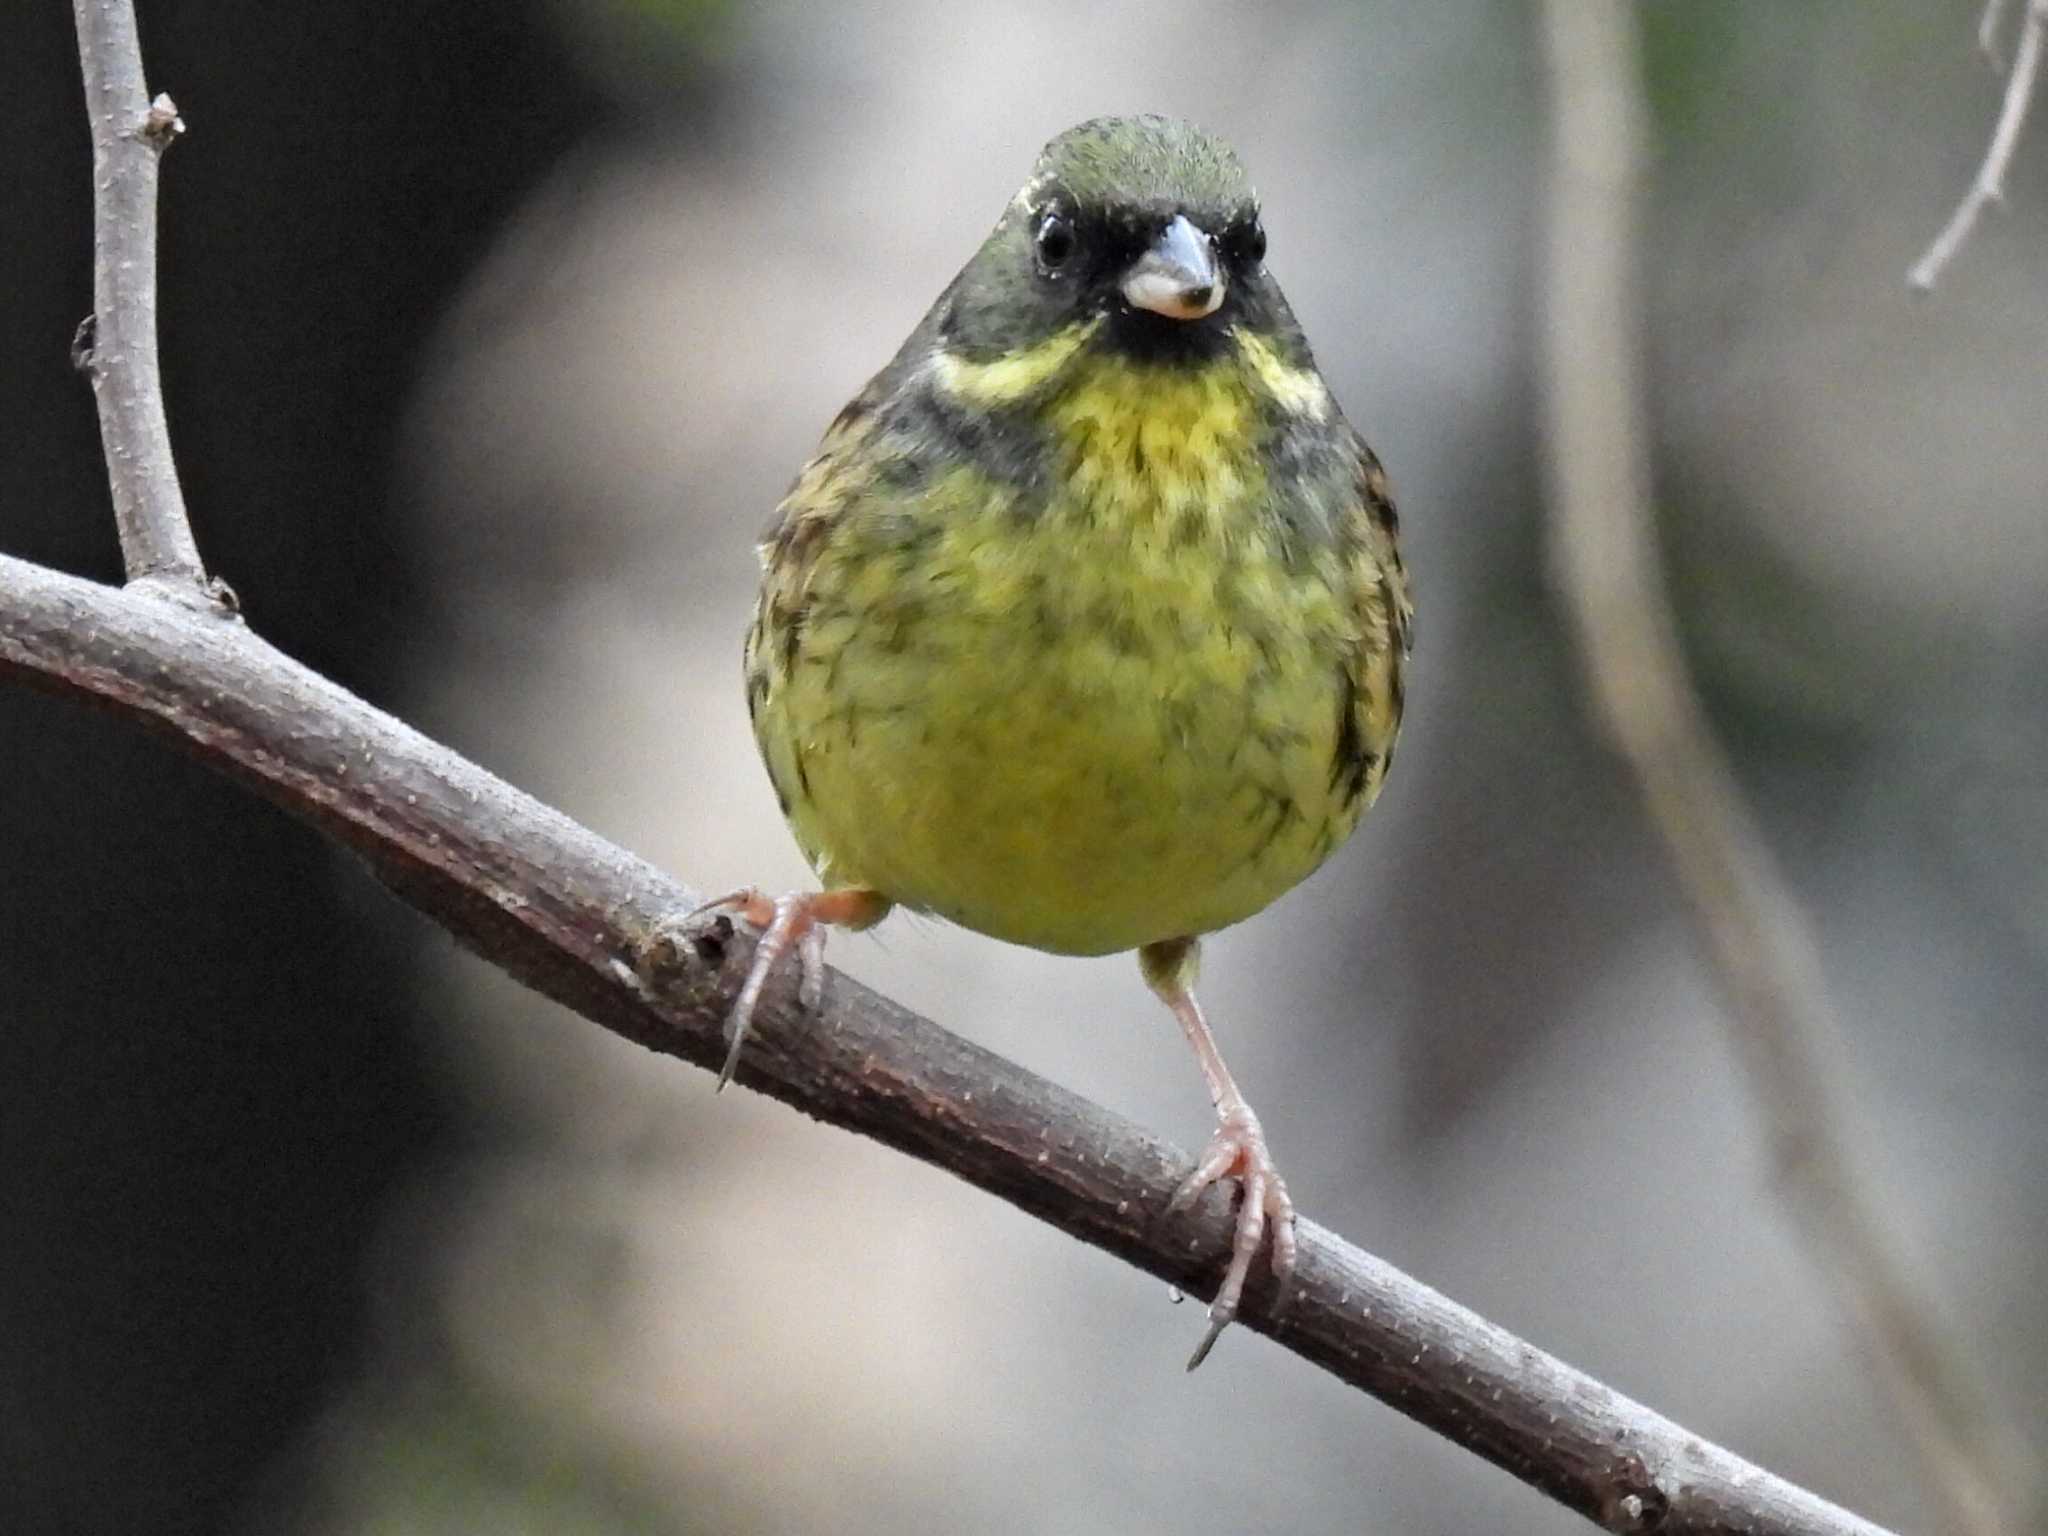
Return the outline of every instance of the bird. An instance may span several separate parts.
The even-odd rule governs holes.
[[[1341,412],[1269,267],[1261,203],[1236,152],[1189,122],[1152,114],[1087,120],[1051,139],[986,239],[882,370],[838,413],[776,512],[759,550],[763,573],[742,667],[752,727],[778,802],[821,887],[779,896],[748,886],[703,904],[689,919],[735,918],[761,935],[727,1023],[729,1081],[767,978],[793,952],[801,962],[800,1003],[821,1005],[827,928],[869,929],[899,905],[995,938],[1065,956],[1136,951],[1143,980],[1177,1019],[1198,1061],[1217,1116],[1213,1135],[1168,1209],[1231,1177],[1240,1185],[1231,1252],[1191,1371],[1237,1314],[1251,1270],[1265,1247],[1283,1306],[1296,1257],[1293,1205],[1257,1117],[1229,1071],[1195,994],[1201,938],[1257,914],[1315,870],[1353,831],[1391,768],[1414,620],[1388,477]]]

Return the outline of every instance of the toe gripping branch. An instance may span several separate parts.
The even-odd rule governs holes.
[[[1272,1272],[1278,1287],[1276,1310],[1285,1308],[1297,1255],[1294,1207],[1269,1151],[1256,1116],[1240,1097],[1233,1103],[1219,1104],[1220,1122],[1204,1154],[1169,1202],[1169,1212],[1187,1210],[1207,1187],[1234,1175],[1241,1186],[1230,1260],[1208,1313],[1209,1328],[1186,1364],[1189,1372],[1202,1365],[1224,1330],[1237,1317],[1245,1284],[1270,1232]]]
[[[762,991],[772,971],[794,949],[800,960],[799,1006],[811,1013],[822,1005],[826,975],[824,950],[827,927],[842,926],[858,929],[873,925],[889,910],[890,903],[876,893],[860,888],[788,893],[774,899],[756,887],[745,887],[705,902],[682,916],[677,925],[686,936],[702,928],[707,918],[723,915],[733,918],[760,932],[750,967],[726,1023],[727,1052],[716,1087],[721,1092],[732,1079]]]

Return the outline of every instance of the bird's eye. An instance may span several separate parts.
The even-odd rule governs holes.
[[[1227,236],[1228,253],[1242,265],[1251,266],[1263,261],[1267,250],[1267,237],[1262,222],[1256,217],[1233,225]]]
[[[1041,219],[1034,238],[1036,256],[1042,268],[1048,273],[1055,273],[1067,263],[1074,253],[1077,243],[1076,234],[1070,221],[1056,212],[1048,212]]]

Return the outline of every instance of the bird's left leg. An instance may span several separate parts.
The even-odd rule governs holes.
[[[1242,1191],[1230,1264],[1209,1310],[1209,1330],[1187,1365],[1191,1371],[1204,1360],[1222,1331],[1236,1316],[1245,1282],[1271,1227],[1272,1270],[1283,1296],[1295,1262],[1294,1208],[1269,1151],[1260,1122],[1237,1087],[1208,1028],[1193,990],[1198,964],[1198,941],[1189,937],[1147,945],[1138,952],[1145,980],[1178,1019],[1203,1071],[1220,1123],[1196,1166],[1171,1199],[1169,1210],[1185,1209],[1210,1185],[1235,1174]]]

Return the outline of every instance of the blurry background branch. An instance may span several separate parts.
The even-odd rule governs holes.
[[[1596,713],[1632,771],[1720,976],[1737,1053],[1748,1072],[1781,1184],[1795,1207],[1796,1225],[1879,1365],[1943,1503],[1945,1529],[1982,1535],[2019,1530],[2033,1487],[2011,1435],[1934,1299],[1915,1285],[1847,1133],[1836,1080],[1838,1037],[1811,931],[1743,799],[1691,684],[1659,573],[1640,373],[1636,246],[1645,122],[1634,8],[1625,0],[1548,0],[1545,10],[1555,116],[1545,317],[1554,572],[1576,624]],[[2041,0],[2030,0],[2026,72],[2037,52]]]
[[[652,992],[634,968],[650,923],[694,898],[660,873],[293,662],[240,625],[163,600],[157,583],[124,593],[15,560],[0,559],[0,674],[93,703],[167,733],[358,853],[400,895],[509,973],[631,1040],[709,1067],[721,1054],[722,1021],[748,946],[709,939]],[[1275,1318],[1269,1294],[1253,1295],[1246,1322],[1613,1530],[1873,1532],[1876,1528],[1711,1446],[1305,1222],[1300,1278],[1288,1312]],[[1213,1287],[1228,1237],[1226,1201],[1219,1193],[1181,1220],[1154,1224],[1187,1159],[1137,1128],[839,978],[824,1018],[801,1017],[783,992],[769,1002],[741,1078],[786,1102],[942,1166],[1065,1230],[1193,1290]],[[136,498],[131,575],[202,579],[165,454],[127,489]],[[152,351],[127,350],[123,409],[107,433],[108,458],[120,460],[130,418],[162,423],[162,399]],[[133,17],[127,4],[97,0],[77,13],[91,80],[98,46],[134,55]],[[104,296],[100,325],[142,325],[133,290]],[[152,188],[122,187],[125,232],[153,214]],[[110,130],[169,132],[169,110]],[[134,174],[132,155],[107,168],[116,183]]]
[[[1997,122],[1985,155],[1974,180],[1948,221],[1908,276],[1909,285],[1922,291],[1931,290],[1949,262],[1966,242],[1986,205],[2003,204],[2006,174],[2034,94],[2048,18],[2048,0],[2025,0],[2018,38]],[[1978,29],[1979,49],[1994,68],[2000,67],[1998,36],[2005,0],[1987,0]]]

